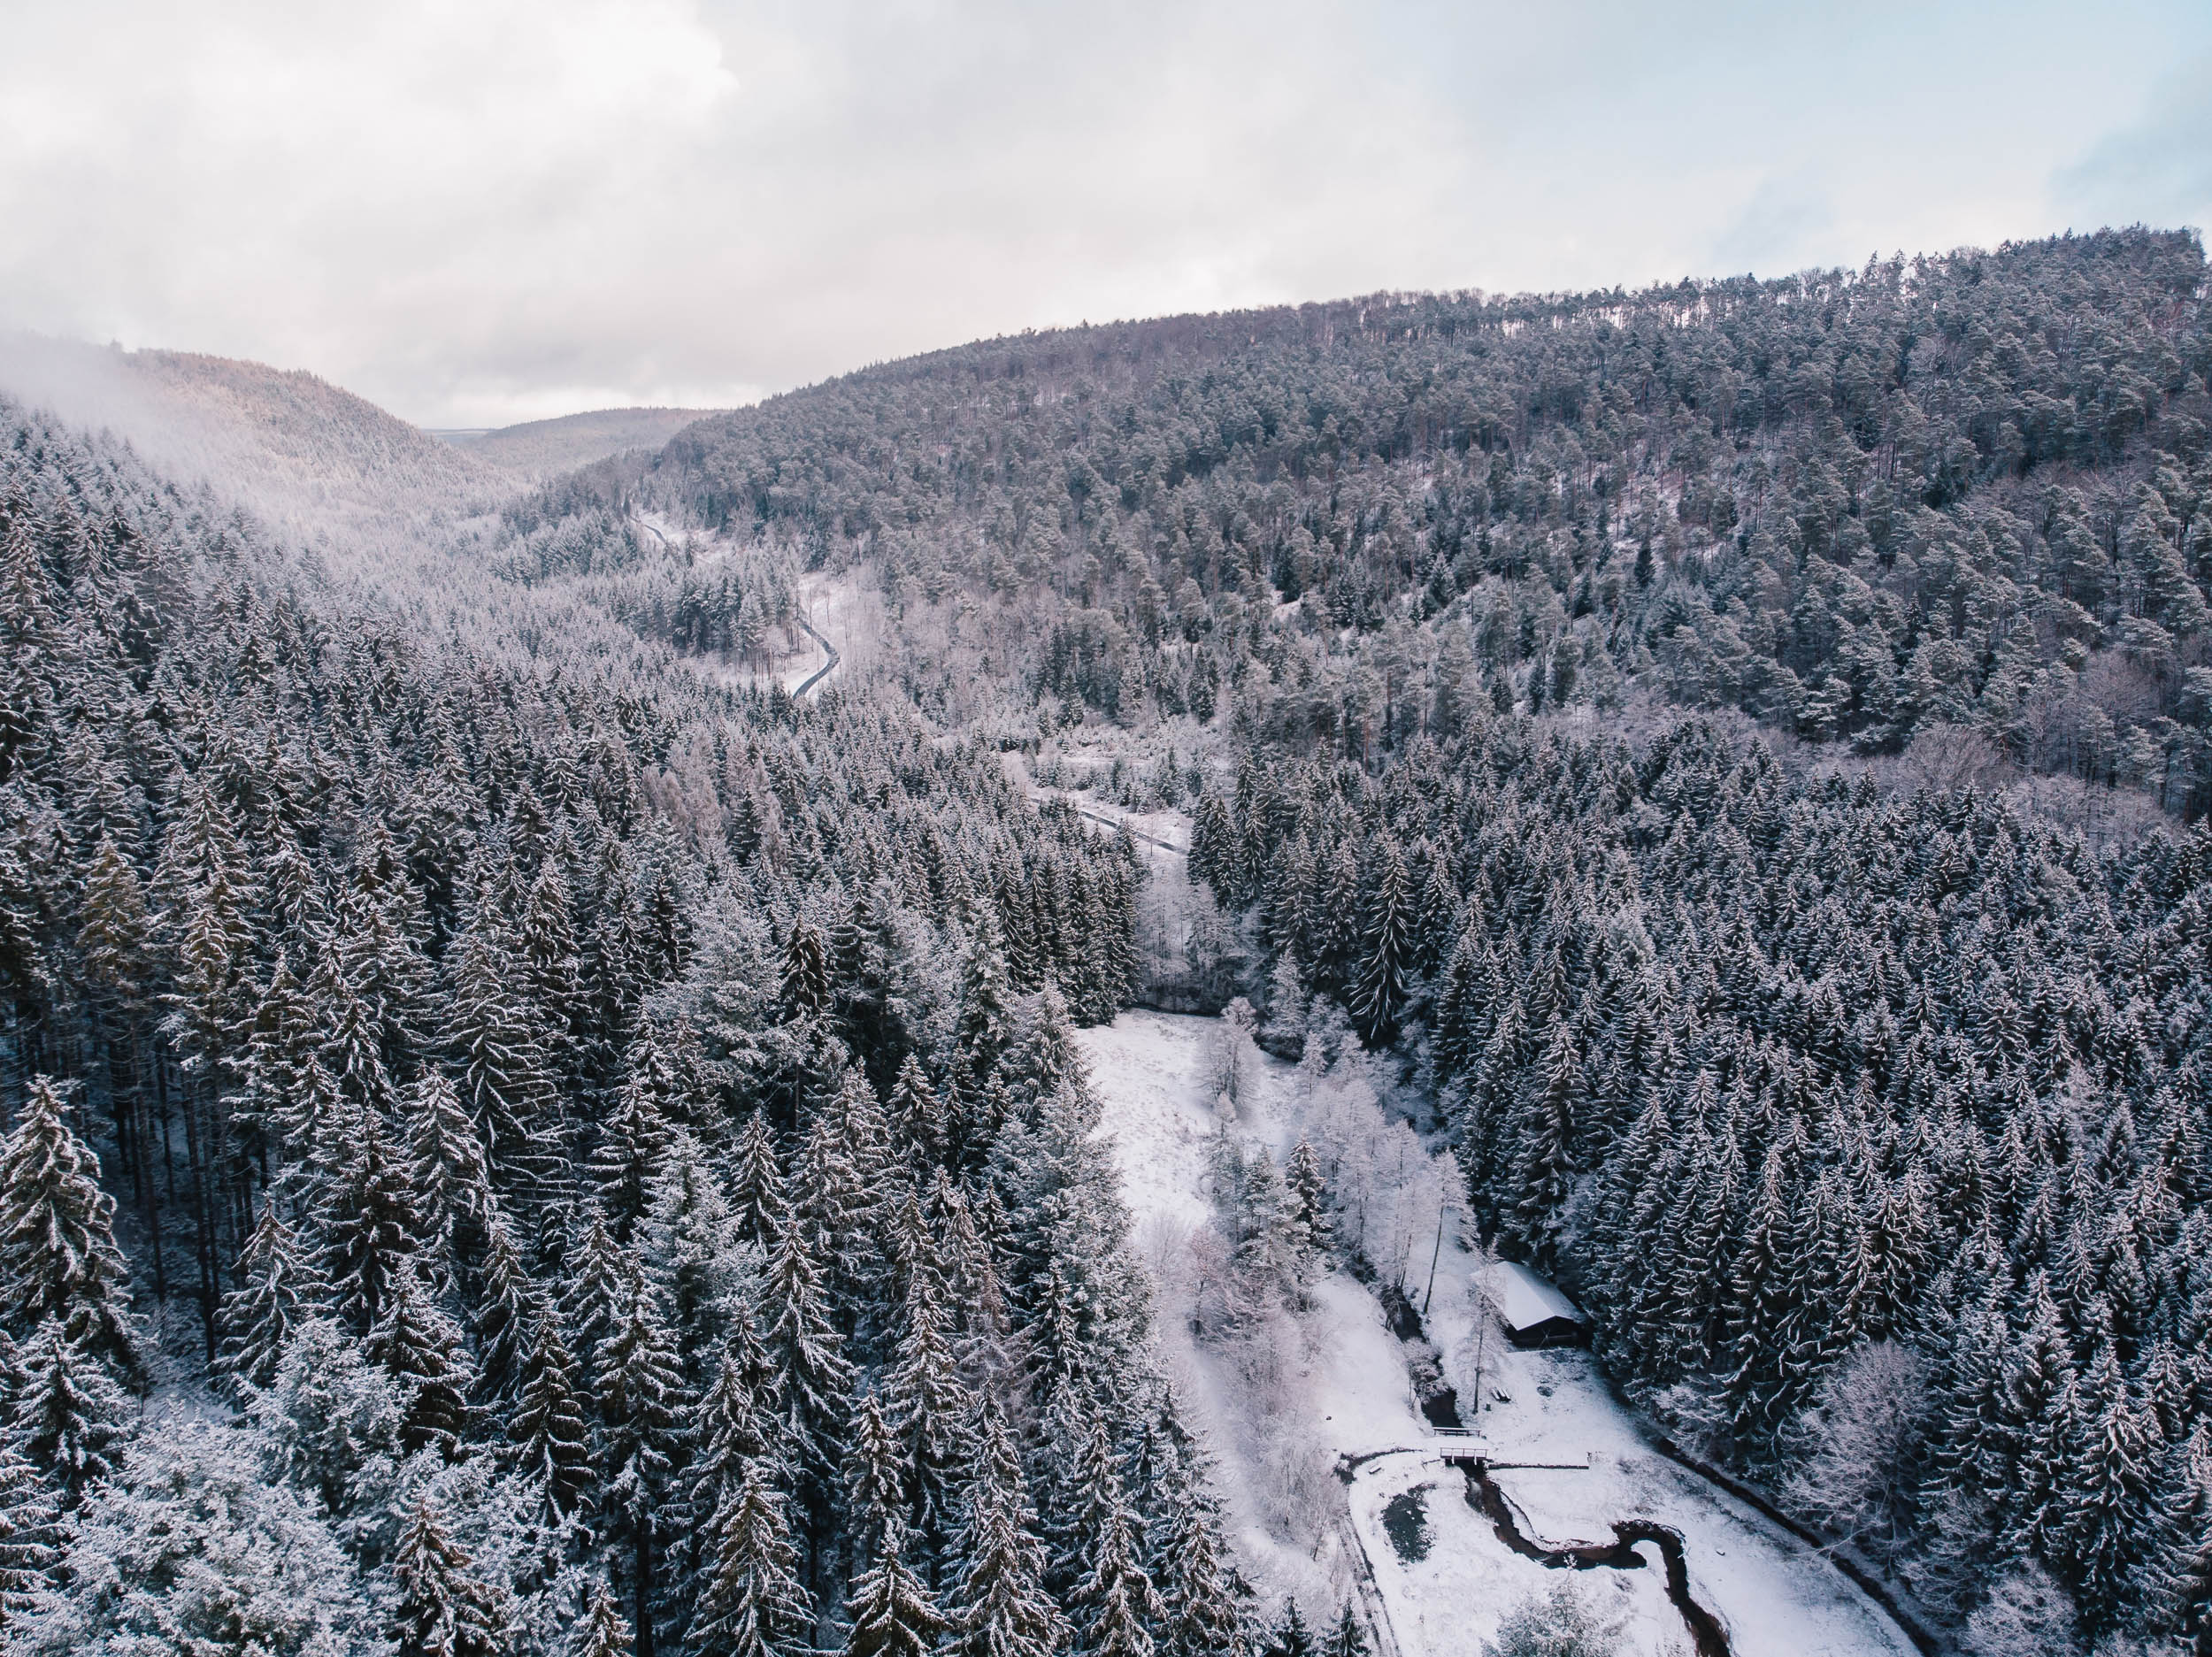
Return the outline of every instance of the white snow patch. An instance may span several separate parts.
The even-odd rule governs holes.
[[[1390,1633],[1406,1657],[1425,1653],[1479,1653],[1506,1614],[1526,1599],[1548,1593],[1561,1575],[1510,1551],[1499,1541],[1487,1521],[1465,1499],[1464,1477],[1436,1454],[1414,1453],[1367,1463],[1357,1469],[1350,1495],[1354,1521],[1390,1616]],[[1602,1615],[1623,1622],[1618,1657],[1676,1657],[1689,1647],[1683,1622],[1667,1599],[1657,1546],[1648,1544],[1638,1549],[1647,1567],[1635,1571],[1601,1569],[1574,1574],[1575,1585]],[[1427,1557],[1413,1561],[1402,1559],[1385,1531],[1384,1515],[1394,1499],[1425,1488]],[[1749,1657],[1791,1649],[1748,1645],[1737,1648]]]
[[[1403,1356],[1370,1288],[1337,1271],[1315,1285],[1313,1310],[1295,1319],[1296,1385],[1275,1390],[1264,1422],[1253,1422],[1250,1392],[1217,1349],[1193,1339],[1171,1281],[1193,1235],[1210,1223],[1207,1143],[1217,1128],[1217,1020],[1136,1010],[1080,1035],[1147,1262],[1161,1286],[1160,1354],[1191,1423],[1217,1459],[1215,1482],[1240,1561],[1271,1613],[1291,1593],[1317,1622],[1355,1591],[1363,1554],[1385,1608],[1386,1656],[1475,1657],[1518,1601],[1553,1586],[1559,1576],[1510,1552],[1466,1500],[1463,1478],[1442,1457],[1471,1446],[1438,1438],[1415,1408]],[[1494,1329],[1484,1344],[1480,1440],[1494,1461],[1571,1463],[1571,1470],[1499,1469],[1494,1476],[1531,1535],[1549,1546],[1611,1541],[1614,1518],[1647,1517],[1682,1534],[1692,1595],[1721,1620],[1739,1656],[1912,1657],[1908,1638],[1824,1558],[1648,1447],[1586,1352],[1513,1350]],[[1577,1572],[1575,1581],[1609,1615],[1625,1618],[1623,1651],[1652,1654],[1689,1648],[1684,1622],[1666,1599],[1656,1546],[1646,1545],[1647,1570]],[[1427,1323],[1470,1415],[1478,1261],[1447,1228]],[[1291,1067],[1263,1058],[1238,1102],[1236,1129],[1282,1157],[1303,1131],[1320,1134],[1310,1080]],[[1425,1559],[1401,1560],[1382,1523],[1390,1500],[1424,1484],[1430,1545]],[[1289,1475],[1300,1455],[1315,1463],[1362,1455],[1348,1492],[1331,1471],[1323,1512],[1282,1512],[1278,1493],[1286,1488],[1317,1504],[1324,1493]]]

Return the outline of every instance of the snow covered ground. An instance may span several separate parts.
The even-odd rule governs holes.
[[[1069,802],[1090,817],[1110,826],[1125,824],[1139,839],[1140,847],[1157,865],[1169,857],[1187,857],[1193,823],[1188,813],[1171,807],[1146,813],[1134,812],[1093,790],[1046,786],[1035,781],[1025,755],[1010,749],[1002,757],[1009,779],[1033,802],[1054,797]],[[1064,765],[1080,770],[1086,763],[1086,756],[1076,752],[1057,756]],[[1110,757],[1090,762],[1093,769],[1102,772],[1110,766]]]
[[[840,653],[839,671],[829,683],[877,663],[881,655],[887,625],[881,594],[872,586],[864,584],[857,571],[848,571],[834,574],[814,571],[799,578],[798,605],[812,625]],[[801,632],[798,654],[778,668],[787,690],[793,691],[824,664],[825,656],[818,644]]]
[[[1009,749],[1002,757],[1008,779],[1033,803],[1056,798],[1072,804],[1103,833],[1124,823],[1131,829],[1148,874],[1138,893],[1134,932],[1141,953],[1145,997],[1150,1000],[1159,983],[1187,979],[1193,967],[1193,955],[1204,954],[1208,941],[1193,936],[1193,914],[1211,909],[1210,901],[1198,903],[1187,867],[1193,820],[1187,812],[1171,808],[1144,814],[1131,811],[1093,791],[1043,786],[1035,781],[1024,753]]]
[[[1511,1552],[1467,1500],[1464,1477],[1442,1459],[1469,1446],[1439,1438],[1416,1408],[1403,1355],[1371,1289],[1339,1271],[1317,1285],[1313,1308],[1274,1346],[1291,1372],[1253,1385],[1248,1358],[1195,1340],[1180,1312],[1177,1278],[1213,1210],[1206,1191],[1209,1140],[1217,1129],[1219,1021],[1134,1010],[1081,1036],[1135,1221],[1138,1244],[1159,1286],[1161,1358],[1189,1417],[1218,1456],[1216,1481],[1245,1570],[1270,1604],[1294,1593],[1313,1621],[1359,1590],[1363,1554],[1384,1606],[1384,1638],[1400,1657],[1476,1657],[1509,1609],[1558,1583],[1560,1575]],[[1693,1598],[1720,1619],[1739,1657],[1847,1657],[1913,1652],[1903,1632],[1825,1561],[1739,1503],[1650,1450],[1582,1352],[1514,1352],[1492,1334],[1485,1344],[1482,1446],[1495,1462],[1572,1463],[1571,1470],[1501,1469],[1494,1474],[1526,1535],[1550,1546],[1611,1542],[1614,1519],[1651,1519],[1682,1534]],[[1653,1655],[1692,1649],[1684,1621],[1667,1600],[1655,1545],[1645,1545],[1648,1569],[1577,1572],[1574,1581],[1607,1616],[1624,1619],[1620,1650]],[[1234,1125],[1282,1158],[1303,1131],[1320,1135],[1315,1085],[1295,1068],[1254,1055]],[[1471,1418],[1471,1281],[1477,1262],[1447,1231],[1427,1324]],[[1417,1299],[1427,1274],[1425,1246],[1408,1276]],[[1345,1458],[1360,1458],[1348,1490],[1336,1475]]]

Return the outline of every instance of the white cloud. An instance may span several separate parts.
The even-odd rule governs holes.
[[[1663,13],[1598,1],[1541,9],[1407,0],[1362,9],[1306,0],[1132,0],[1119,6],[1050,7],[992,0],[791,5],[762,0],[398,0],[384,5],[84,0],[17,10],[0,78],[0,324],[257,357],[312,369],[426,423],[478,424],[621,402],[726,402],[879,358],[1024,326],[1409,287],[1597,285],[1782,261],[1780,267],[2050,229],[2039,182],[2131,111],[2136,71],[2122,25],[2054,6],[1999,31],[1966,12],[1867,5],[1827,12],[1717,4]],[[2188,9],[2136,0],[2137,24],[2212,45],[2212,24]]]
[[[2051,181],[2051,196],[2062,210],[2078,216],[2078,229],[2133,219],[2212,229],[2212,55],[2205,55],[2162,77],[2140,119],[2098,142],[2083,157],[2055,172]]]

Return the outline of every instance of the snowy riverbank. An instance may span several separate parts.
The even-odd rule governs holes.
[[[1286,1317],[1262,1362],[1195,1339],[1182,1309],[1194,1240],[1211,1222],[1208,1149],[1217,1128],[1218,1021],[1134,1010],[1081,1038],[1121,1169],[1139,1244],[1158,1286],[1160,1354],[1190,1418],[1219,1460],[1216,1480],[1242,1564],[1272,1610],[1294,1593],[1311,1620],[1325,1619],[1358,1585],[1357,1553],[1369,1561],[1399,1657],[1474,1657],[1515,1604],[1555,1584],[1559,1575],[1509,1550],[1466,1500],[1464,1477],[1442,1458],[1467,1446],[1438,1438],[1416,1408],[1403,1355],[1372,1290],[1338,1270],[1314,1285],[1311,1310]],[[1486,1344],[1481,1435],[1496,1461],[1572,1464],[1572,1470],[1502,1469],[1495,1475],[1526,1534],[1552,1544],[1611,1541],[1614,1520],[1648,1519],[1681,1533],[1692,1596],[1719,1619],[1738,1657],[1910,1654],[1911,1642],[1832,1566],[1774,1526],[1650,1450],[1582,1352],[1513,1352],[1493,1335]],[[1240,1090],[1234,1128],[1282,1161],[1300,1136],[1342,1135],[1361,1093],[1254,1055]],[[1692,1647],[1658,1569],[1599,1569],[1578,1574],[1593,1603],[1624,1621],[1623,1650],[1657,1654]],[[1450,1377],[1466,1383],[1472,1257],[1446,1229],[1427,1325]],[[1422,1234],[1409,1278],[1417,1301],[1425,1283],[1432,1239]],[[1436,1170],[1408,1167],[1395,1178],[1436,1191]],[[1348,1490],[1335,1472],[1344,1457],[1362,1457]],[[1639,1551],[1655,1568],[1655,1546]]]

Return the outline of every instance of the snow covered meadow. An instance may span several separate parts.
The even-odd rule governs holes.
[[[1582,1351],[1515,1351],[1494,1325],[1479,1332],[1472,1289],[1480,1258],[1458,1232],[1446,1166],[1379,1106],[1356,1050],[1337,1063],[1292,1065],[1265,1056],[1221,1020],[1133,1010],[1080,1036],[1156,1293],[1160,1360],[1217,1460],[1215,1481],[1242,1568],[1270,1612],[1294,1595],[1311,1622],[1330,1619],[1346,1598],[1361,1600],[1388,1656],[1475,1657],[1514,1607],[1570,1578],[1509,1550],[1467,1499],[1465,1476],[1445,1457],[1484,1453],[1525,1536],[1549,1546],[1612,1542],[1615,1520],[1648,1520],[1681,1533],[1692,1599],[1716,1616],[1738,1657],[1770,1653],[1838,1657],[1912,1652],[1906,1636],[1831,1564],[1768,1522],[1650,1448]],[[1379,1285],[1361,1283],[1337,1262],[1316,1271],[1302,1298],[1243,1317],[1225,1334],[1208,1308],[1227,1270],[1228,1243],[1219,1223],[1217,1143],[1224,1128],[1285,1167],[1302,1138],[1326,1172],[1333,1223],[1379,1267]],[[1641,1545],[1647,1569],[1578,1571],[1570,1579],[1601,1621],[1617,1623],[1620,1651],[1654,1654],[1694,1650],[1684,1619],[1669,1601],[1655,1545]],[[1479,1438],[1441,1437],[1419,1409],[1407,1361],[1417,1351],[1393,1335],[1377,1287],[1402,1282],[1469,1420],[1481,1392]]]

